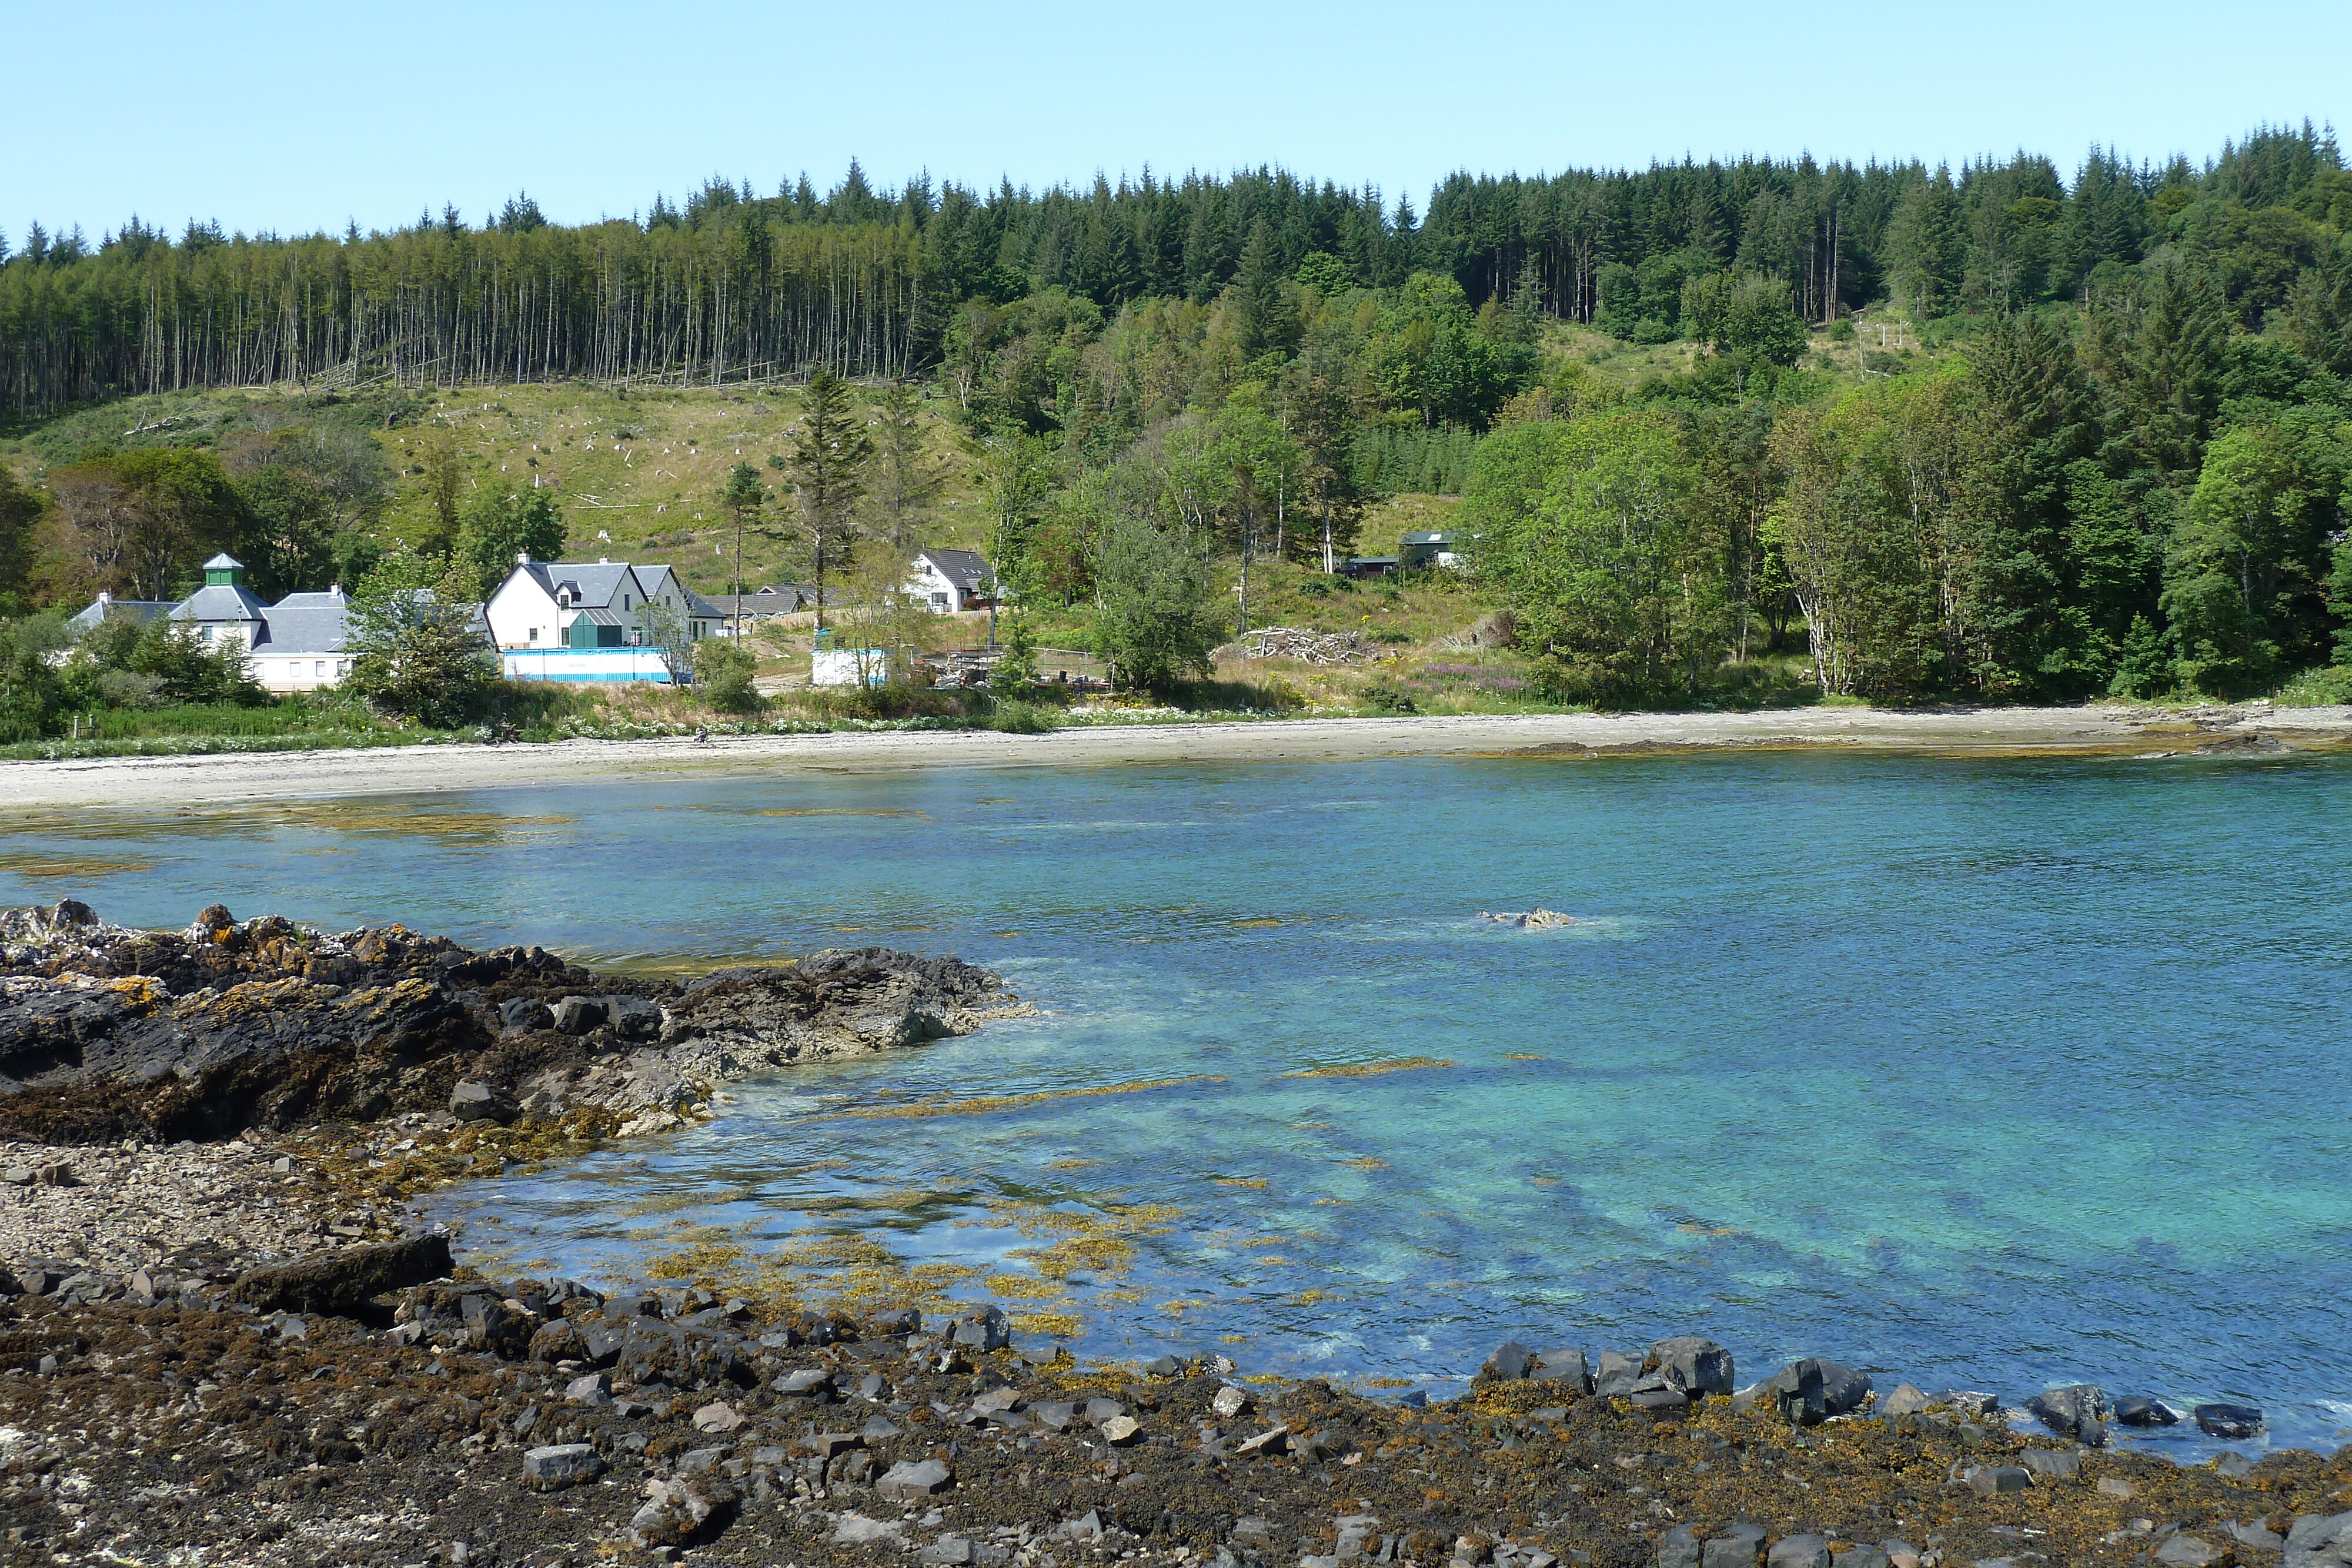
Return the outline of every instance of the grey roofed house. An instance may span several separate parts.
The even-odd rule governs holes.
[[[334,653],[343,651],[348,622],[348,600],[338,588],[327,591],[289,594],[266,610],[266,635],[256,650],[278,653]]]
[[[967,596],[987,598],[993,585],[993,574],[983,557],[977,551],[943,549],[927,549],[918,552],[918,561],[928,561],[942,575],[957,585]]]
[[[108,616],[123,616],[136,619],[142,626],[165,615],[177,607],[178,601],[117,600],[108,591],[100,591],[91,604],[68,620],[67,626],[79,636],[96,629]]]

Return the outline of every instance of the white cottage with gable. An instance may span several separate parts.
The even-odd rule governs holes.
[[[525,555],[483,608],[492,640],[501,651],[649,646],[661,622],[673,617],[690,643],[716,632],[719,612],[685,586],[667,565],[636,565],[603,559],[594,563],[536,562]]]
[[[903,591],[918,602],[927,604],[936,613],[953,613],[987,607],[993,600],[997,589],[993,574],[984,558],[976,551],[934,549],[919,551],[912,563],[910,577]]]

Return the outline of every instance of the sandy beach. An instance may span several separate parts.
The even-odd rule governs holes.
[[[1664,751],[1827,747],[1959,755],[2030,753],[2233,754],[2352,745],[2352,707],[2278,708],[2255,704],[2191,708],[2111,706],[1895,710],[1840,706],[1743,713],[1418,716],[1082,726],[1034,737],[980,731],[882,731],[635,741],[576,740],[554,745],[463,746],[0,763],[0,811],[80,807],[148,808],[457,791],[479,789],[792,769],[839,772],[936,767],[1087,767],[1209,761],[1349,761],[1387,757],[1554,756],[1567,758]]]

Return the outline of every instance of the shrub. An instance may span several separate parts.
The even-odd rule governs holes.
[[[709,638],[694,647],[695,689],[703,701],[717,711],[740,715],[758,712],[765,704],[753,683],[757,662],[753,655],[730,638]]]

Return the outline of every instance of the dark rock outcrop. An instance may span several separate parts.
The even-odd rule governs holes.
[[[230,1299],[265,1310],[357,1314],[372,1297],[439,1278],[451,1272],[453,1261],[446,1235],[430,1234],[394,1242],[337,1249],[284,1264],[250,1270],[236,1281],[230,1292]]]
[[[221,1138],[249,1126],[280,1130],[319,1120],[372,1120],[397,1111],[444,1111],[465,1082],[457,1113],[504,1120],[590,1104],[626,1115],[684,1104],[710,1084],[791,1064],[880,1051],[968,1032],[988,1019],[1025,1010],[992,974],[964,963],[877,948],[820,952],[772,967],[728,968],[684,983],[597,975],[534,946],[478,952],[394,925],[332,936],[271,916],[238,923],[215,904],[184,932],[147,932],[108,925],[71,901],[52,908],[0,910],[0,1135],[49,1143]]]

